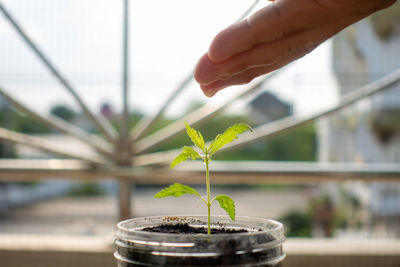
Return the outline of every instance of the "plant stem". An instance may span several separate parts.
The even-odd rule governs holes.
[[[206,174],[206,179],[207,195],[207,199],[208,217],[208,223],[207,234],[210,235],[211,233],[211,211],[210,192],[210,184],[209,167],[209,160],[207,152],[205,155]]]

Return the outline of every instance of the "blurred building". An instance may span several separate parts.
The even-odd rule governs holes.
[[[114,119],[118,116],[111,105],[111,104],[104,102],[106,103],[102,103],[100,107],[100,114],[109,120],[116,120]]]
[[[259,125],[274,121],[293,114],[293,109],[292,104],[286,102],[280,99],[272,93],[268,91],[265,91],[260,94],[254,99],[250,102],[251,112],[251,118],[253,122],[257,125]]]
[[[321,161],[375,163],[400,163],[400,86],[395,86],[385,91],[377,94],[329,118],[321,120],[319,130],[319,156]],[[333,49],[332,53],[333,70],[339,86],[339,92],[341,96],[372,82],[400,68],[400,4],[397,3],[389,9],[378,13],[348,28],[333,39]],[[390,185],[382,184],[370,184],[370,194],[368,206],[371,216],[371,221],[376,224],[378,219],[397,223],[397,228],[400,228],[400,183]]]

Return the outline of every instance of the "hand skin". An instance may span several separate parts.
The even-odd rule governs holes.
[[[194,76],[206,96],[211,97],[220,90],[229,86],[249,83],[254,78],[278,69],[291,62],[304,56],[325,41],[343,29],[375,12],[393,5],[397,0],[276,0],[252,15],[248,18],[230,26],[219,33],[212,42],[207,53],[200,58],[195,69]]]

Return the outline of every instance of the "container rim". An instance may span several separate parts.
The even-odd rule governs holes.
[[[229,236],[244,236],[251,237],[273,232],[278,233],[278,236],[282,236],[279,241],[283,242],[285,238],[284,235],[284,227],[282,223],[274,220],[256,217],[244,216],[237,216],[235,221],[231,221],[231,226],[234,226],[235,223],[239,221],[252,221],[272,226],[270,229],[255,229],[250,226],[247,228],[250,232],[238,233],[234,233],[214,234],[210,236],[206,235],[190,235],[167,233],[158,233],[141,231],[144,227],[127,228],[125,225],[137,222],[144,221],[159,220],[168,222],[167,218],[179,218],[183,220],[188,219],[197,219],[202,222],[207,221],[207,216],[203,215],[160,215],[158,216],[153,216],[133,218],[122,221],[117,224],[117,229],[116,234],[117,238],[127,238],[127,236],[138,234],[143,237],[165,237],[176,238],[186,236],[198,239],[208,238],[225,238]],[[219,220],[230,220],[229,216],[225,215],[215,215],[210,218],[215,222]],[[229,228],[229,225],[225,226]],[[242,226],[240,227],[246,228]]]

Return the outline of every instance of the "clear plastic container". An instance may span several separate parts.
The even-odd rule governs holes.
[[[118,262],[118,267],[150,266],[249,266],[280,267],[285,255],[282,249],[282,244],[285,239],[283,225],[276,221],[258,218],[244,217],[237,217],[233,223],[228,216],[212,216],[212,228],[247,229],[247,233],[203,235],[195,235],[156,233],[141,231],[141,229],[167,223],[173,224],[180,223],[187,223],[193,227],[207,227],[207,216],[176,216],[166,217],[158,216],[132,219],[121,222],[117,225],[116,242],[117,250],[114,255]]]

